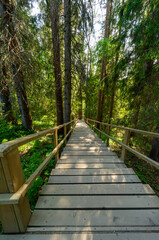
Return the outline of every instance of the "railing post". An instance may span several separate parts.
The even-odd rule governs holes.
[[[20,157],[18,150],[19,149],[14,149],[8,153],[4,156],[0,158],[0,193],[14,193],[22,186],[24,182],[24,178]],[[12,205],[0,205],[0,218],[5,233],[21,233],[25,232],[26,229],[31,215],[30,207],[28,197],[26,194],[25,196],[21,198],[18,204]]]
[[[110,126],[108,126],[107,129],[107,134],[110,135]],[[107,137],[107,145],[109,148],[109,137]]]
[[[55,129],[54,136],[54,146],[56,147],[58,144],[58,131],[59,130]],[[59,151],[57,151],[57,153],[55,155],[55,161],[57,162],[59,158]]]
[[[64,138],[66,135],[66,125],[64,125]],[[67,142],[67,139],[65,139],[65,146]]]
[[[101,126],[102,126],[100,122],[99,126],[99,130],[101,130]],[[99,131],[99,136],[101,139],[101,133]]]
[[[129,138],[130,132],[129,130],[125,130],[124,139],[123,143],[126,145],[128,145]],[[123,145],[122,150],[121,158],[124,162],[125,161],[126,155],[127,150],[126,150],[124,146]]]

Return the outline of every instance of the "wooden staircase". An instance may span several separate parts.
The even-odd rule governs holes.
[[[0,235],[0,239],[7,240],[100,240],[159,240],[159,200],[149,185],[143,184],[141,182],[132,169],[126,167],[123,161],[118,158],[116,154],[106,147],[105,143],[98,137],[84,121],[78,121],[74,131],[71,136],[56,166],[52,171],[47,185],[44,185],[25,234]]]

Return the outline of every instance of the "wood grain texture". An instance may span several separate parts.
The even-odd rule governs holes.
[[[123,233],[84,233],[82,234],[78,233],[68,234],[70,233],[60,234],[56,233],[56,229],[53,234],[40,234],[34,235],[36,234],[30,235],[15,235],[3,236],[3,240],[46,240],[105,240],[126,240],[148,240],[152,239],[154,240],[158,240],[158,233],[134,233],[136,232],[130,233],[131,232]]]
[[[135,175],[103,175],[99,176],[64,176],[51,176],[49,179],[48,183],[80,183],[78,184],[87,183],[130,183],[135,182],[133,183],[141,182],[137,176]]]

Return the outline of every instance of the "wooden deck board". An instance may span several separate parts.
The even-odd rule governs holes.
[[[120,209],[159,209],[159,204],[158,197],[156,196],[119,196],[121,195],[115,196],[88,196],[84,195],[86,196],[40,196],[35,208],[36,209],[67,209]]]
[[[120,175],[124,174],[128,175],[132,175],[135,174],[133,170],[129,168],[122,168],[106,169],[96,169],[94,172],[94,169],[87,169],[89,168],[83,169],[65,169],[57,168],[52,170],[51,175],[67,175],[65,176],[77,175],[81,176],[82,175],[90,176],[101,175],[115,175],[113,174]]]
[[[68,169],[72,168],[75,169],[75,168],[78,169],[78,168],[80,169],[84,168],[87,169],[85,168],[91,169],[89,168],[100,169],[106,169],[121,168],[126,168],[126,166],[122,163],[84,163],[82,164],[81,162],[81,164],[77,162],[78,163],[66,164],[68,163],[63,164],[65,163],[61,163],[59,162],[56,166],[57,170],[58,168],[63,169],[69,168]]]
[[[33,234],[29,235],[29,234],[16,235],[0,236],[0,239],[7,240],[126,240],[124,239],[131,240],[150,240],[150,239],[154,240],[158,240],[158,233],[99,233],[86,233],[80,234],[76,233],[72,234],[66,233],[68,234],[57,234],[55,230],[54,233],[50,234]]]
[[[144,210],[89,210],[48,210],[44,209],[46,210],[34,210],[34,214],[33,212],[29,225],[30,227],[37,226],[37,227],[42,226],[98,226],[159,226],[159,210],[148,210],[150,209]]]
[[[99,176],[68,176],[50,176],[48,183],[80,183],[78,184],[87,183],[132,183],[132,182],[136,183],[141,182],[137,176],[135,175],[101,175]]]
[[[148,195],[155,194],[153,190],[148,185],[129,183],[131,184],[113,184],[109,185],[101,184],[95,185],[97,184],[85,184],[79,185],[80,184],[69,185],[71,184],[65,185],[47,185],[43,186],[43,188],[40,194],[41,195],[118,195]]]

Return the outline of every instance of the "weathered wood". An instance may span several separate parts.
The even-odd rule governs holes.
[[[130,132],[129,130],[125,130],[124,139],[123,143],[126,145],[128,145],[129,138]],[[125,161],[126,155],[126,151],[127,151],[123,145],[122,150],[121,158],[124,162]]]
[[[66,124],[64,127],[64,137],[65,137],[67,132],[66,131]],[[67,142],[67,139],[65,139],[65,146]]]
[[[50,176],[48,183],[65,183],[63,184],[70,183],[80,183],[78,184],[87,183],[132,183],[132,182],[136,183],[141,182],[137,176],[135,175],[106,175],[102,176],[68,176],[70,177],[64,176]]]
[[[58,144],[58,130],[55,130],[54,135],[54,147],[56,148]],[[57,151],[55,155],[55,159],[57,163],[58,160],[59,158],[59,151]]]
[[[144,232],[138,233],[134,232],[130,233],[131,232],[123,233],[99,233],[95,233],[89,230],[88,233],[82,233],[84,234],[78,233],[72,233],[74,234],[66,233],[63,234],[57,233],[55,228],[52,228],[55,230],[51,230],[52,233],[50,234],[46,233],[44,236],[44,234],[22,235],[14,235],[4,236],[3,240],[48,240],[93,240],[102,240],[106,239],[113,240],[121,240],[125,239],[130,240],[148,240],[152,239],[154,240],[158,240],[158,233],[150,233],[152,232],[146,233],[147,232],[143,233]],[[45,229],[44,231],[48,231],[50,232],[50,230],[45,228],[41,228],[42,230]],[[40,228],[33,229],[36,230],[40,232]],[[74,228],[74,232],[76,232],[75,230]],[[83,229],[83,228],[84,227],[80,228]]]
[[[62,145],[64,143],[65,139],[66,138],[68,137],[72,130],[72,128],[67,134],[65,137],[57,146],[43,162],[34,172],[20,188],[15,194],[16,194],[16,196],[13,197],[17,198],[15,197],[17,196],[18,199],[20,194],[20,196],[25,196],[25,195],[31,186],[34,182],[37,177],[38,177],[45,167],[50,161],[52,158],[56,153]]]
[[[135,174],[133,170],[129,168],[130,169],[126,168],[122,168],[106,169],[86,169],[88,168],[84,169],[59,169],[61,168],[57,169],[57,168],[52,170],[51,175],[68,175],[66,176],[74,175],[80,175],[78,176],[85,175],[89,175],[87,176],[92,175],[121,175],[125,174],[127,175],[131,174],[131,175]]]
[[[60,210],[36,210],[33,212],[29,226],[65,226],[90,226],[158,226],[159,220],[159,210],[151,210],[147,209],[147,210],[95,210],[64,210],[66,211]]]
[[[111,156],[99,156],[101,155],[97,156],[99,155],[95,156],[97,155],[93,156],[73,156],[65,155],[65,154],[61,156],[59,161],[62,160],[67,160],[71,159],[72,160],[76,160],[77,164],[79,160],[89,160],[89,159],[93,161],[94,162],[95,160],[95,162],[99,160],[99,161],[102,160],[106,161],[108,160],[109,162],[111,158],[112,161],[117,160],[121,161],[123,163],[118,157],[113,155]]]
[[[154,137],[159,137],[159,133],[151,132],[142,130],[136,129],[125,127],[120,126],[106,123],[97,121],[91,119],[87,119],[88,122],[88,120],[94,122],[95,121],[97,123],[102,123],[104,125],[112,127],[121,129],[125,130],[129,130],[131,132],[139,133],[143,135],[148,135]],[[88,124],[89,126],[89,123]]]
[[[102,169],[106,169],[121,168],[126,168],[126,166],[122,163],[116,163],[112,164],[107,163],[103,164],[105,163],[87,163],[89,164],[85,163],[82,164],[78,163],[71,163],[73,164],[69,163],[71,164],[67,163],[69,164],[65,163],[66,164],[62,163],[58,163],[56,166],[57,170],[58,168],[65,169],[70,168],[74,169],[74,168],[78,169],[79,167],[79,169],[86,168],[91,168],[98,169],[98,168]]]
[[[1,179],[0,189],[0,193],[14,193],[19,190],[19,188],[23,185],[24,181],[23,171],[22,170],[19,153],[17,149],[15,149],[10,152],[4,157],[1,157],[0,170],[2,178]],[[23,197],[22,197],[20,201],[16,205],[12,206],[6,206],[2,205],[0,208],[0,216],[4,230],[5,233],[16,232],[14,233],[25,232],[28,223],[31,215],[29,203],[27,195]],[[2,195],[2,204],[5,199],[4,200],[4,195]]]
[[[149,163],[156,168],[159,169],[159,163],[142,154],[138,152],[130,147],[129,147],[121,142],[112,137],[107,134],[103,132],[101,132],[102,134],[108,137],[117,143],[124,147],[125,147],[125,149],[131,152],[141,159],[142,159],[147,162]],[[95,128],[96,130],[100,131],[99,129]]]
[[[67,209],[102,209],[133,209],[159,209],[159,201],[157,196],[118,196],[88,196],[84,195],[86,196],[40,196],[35,208],[36,209]]]
[[[74,122],[75,122],[75,120],[71,120],[73,121],[58,126],[47,130],[41,131],[37,133],[33,134],[20,138],[7,142],[3,144],[0,144],[0,157],[3,157],[12,150],[15,149],[16,149],[21,146],[25,144],[41,137],[45,136],[49,134],[51,134],[56,130],[58,130],[65,126],[66,126],[71,123]]]
[[[62,152],[73,151],[96,151],[94,152],[98,151],[96,152],[102,151],[106,151],[110,152],[110,150],[109,150],[105,147],[96,146],[92,147],[87,146],[83,147],[85,146],[79,146],[77,145],[76,147],[72,146],[73,147],[69,146],[65,147],[64,151]]]
[[[61,185],[57,184],[44,186],[40,194],[41,195],[93,195],[120,195],[147,195],[151,194],[155,195],[154,191],[148,186],[150,185],[145,185],[137,183],[138,184],[132,183],[128,183],[130,184],[106,184],[108,185],[102,184],[83,184],[81,185],[77,184],[69,185],[71,184],[65,185]]]
[[[108,156],[107,158],[99,158],[101,159],[97,158],[98,159],[94,158],[90,158],[92,157],[86,158],[84,156],[83,160],[81,157],[81,159],[77,159],[79,158],[75,156],[77,158],[73,158],[69,156],[69,158],[65,159],[61,159],[59,160],[59,164],[63,163],[67,164],[65,163],[71,164],[69,163],[73,164],[72,163],[84,164],[87,163],[85,164],[98,163],[104,163],[102,164],[107,163],[124,163],[121,160],[116,157],[112,157],[112,158]]]
[[[69,156],[94,156],[92,155],[97,156],[116,156],[116,153],[115,152],[107,151],[95,151],[97,152],[93,151],[71,151],[67,152],[64,152],[60,155],[64,156],[62,155]]]

